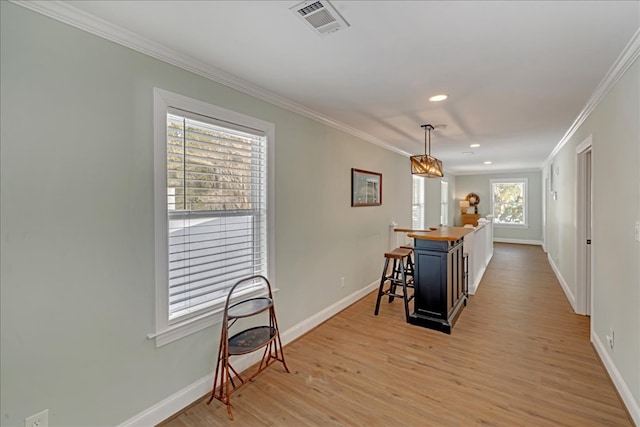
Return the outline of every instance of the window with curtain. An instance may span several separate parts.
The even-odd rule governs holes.
[[[424,188],[424,178],[416,176],[413,176],[412,195],[412,229],[424,229],[425,204],[424,201],[425,193]]]
[[[268,133],[264,122],[164,91],[157,90],[155,121],[163,120],[163,124],[156,123],[156,244],[156,336],[187,323],[201,322],[198,327],[181,335],[186,335],[214,323],[202,324],[201,319],[220,312],[229,290],[238,280],[257,274],[268,275],[267,149]],[[252,292],[252,282],[247,282],[243,290],[244,294]]]
[[[448,225],[448,182],[443,180],[441,182],[441,205],[440,224],[444,225]]]
[[[494,223],[497,225],[527,227],[527,178],[520,179],[491,180],[491,211],[494,216]]]

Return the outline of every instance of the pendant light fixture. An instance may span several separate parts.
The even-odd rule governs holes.
[[[442,168],[442,161],[430,155],[431,139],[431,131],[435,128],[430,124],[427,124],[420,126],[425,129],[425,155],[410,156],[411,166],[411,173],[414,175],[430,178],[434,178],[443,177],[444,175]]]

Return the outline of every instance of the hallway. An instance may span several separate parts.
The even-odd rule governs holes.
[[[375,293],[370,294],[309,333],[284,348],[291,374],[285,374],[280,365],[275,365],[231,398],[236,422],[228,421],[225,407],[217,400],[208,405],[201,401],[161,425],[169,427],[225,425],[248,426],[343,426],[401,426],[405,425],[444,426],[490,425],[497,426],[633,426],[589,339],[589,318],[573,314],[540,246],[496,244],[493,258],[476,293],[460,316],[450,335],[406,324],[401,302],[382,303],[379,316],[373,316]]]

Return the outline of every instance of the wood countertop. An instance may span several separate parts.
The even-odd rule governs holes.
[[[411,229],[395,228],[394,231],[399,232],[405,232],[411,238],[427,240],[444,241],[455,241],[460,239],[465,235],[474,231],[474,228],[458,227],[450,227],[446,226],[444,227],[435,227],[425,230],[415,230]]]

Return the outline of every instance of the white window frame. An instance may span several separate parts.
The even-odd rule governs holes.
[[[490,213],[494,214],[494,184],[524,184],[523,193],[523,224],[518,224],[500,223],[498,217],[494,216],[493,222],[495,227],[516,228],[529,228],[528,221],[529,218],[528,211],[529,204],[528,199],[528,178],[506,178],[502,179],[490,179]]]
[[[412,175],[412,229],[416,229],[420,230],[424,229],[425,213],[425,178],[418,176]],[[421,211],[420,218],[422,219],[421,223],[415,222],[414,211],[416,207]]]
[[[448,208],[448,202],[449,198],[448,189],[448,181],[442,179],[440,185],[441,198],[440,221],[441,225],[447,226],[449,221]]]
[[[157,348],[220,322],[225,301],[222,299],[197,316],[175,321],[169,321],[168,246],[167,167],[167,113],[172,109],[176,109],[263,131],[267,139],[267,243],[267,275],[273,284],[275,280],[275,252],[274,229],[275,219],[274,200],[274,181],[275,125],[271,123],[204,102],[154,87],[154,218],[155,240],[155,332],[149,335],[148,338],[155,338]]]

